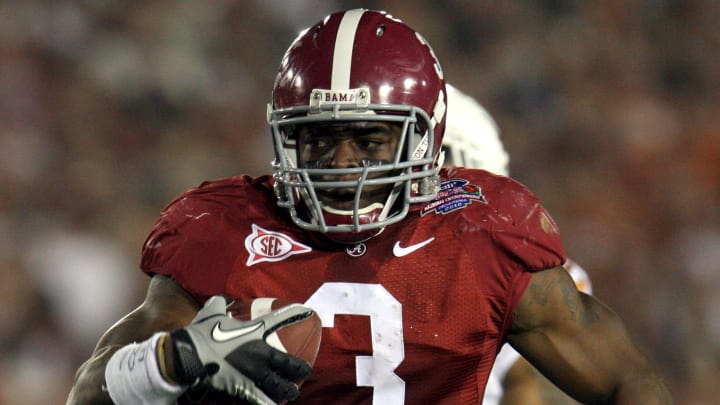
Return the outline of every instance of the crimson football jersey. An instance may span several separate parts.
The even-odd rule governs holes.
[[[258,297],[278,297],[308,305],[320,315],[324,327],[320,350],[311,378],[302,386],[300,399],[293,403],[436,404],[479,403],[495,356],[510,327],[515,306],[528,284],[532,271],[560,266],[566,260],[556,225],[536,197],[516,181],[480,170],[454,169],[442,172],[441,190],[434,201],[415,207],[402,222],[387,227],[379,236],[353,246],[328,243],[319,234],[302,230],[290,222],[284,209],[276,207],[271,178],[242,176],[207,182],[175,199],[162,213],[143,247],[142,268],[146,273],[170,276],[202,303],[211,295],[222,294],[243,302]]]

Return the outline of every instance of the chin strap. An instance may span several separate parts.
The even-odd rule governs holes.
[[[378,218],[379,221],[386,219],[389,214],[399,195],[402,190],[402,184],[397,182],[387,199],[385,204]]]

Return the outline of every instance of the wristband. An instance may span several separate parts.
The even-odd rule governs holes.
[[[183,394],[188,387],[172,384],[166,381],[161,374],[156,353],[159,340],[166,332],[159,332],[143,342],[129,344],[120,349],[112,355],[105,368],[105,379],[108,393],[115,404],[121,405],[126,404],[155,404],[170,405],[175,403],[179,396]]]
[[[168,382],[172,385],[180,385],[170,377],[166,367],[165,352],[165,343],[170,334],[164,332],[159,338],[156,351],[157,355],[157,359],[161,376]]]

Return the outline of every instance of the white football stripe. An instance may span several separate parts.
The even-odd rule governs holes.
[[[252,301],[251,306],[251,319],[255,319],[259,317],[267,314],[272,311],[272,304],[275,298],[257,298]],[[287,351],[276,333],[272,333],[266,337],[266,342],[272,347],[285,353],[287,353]]]
[[[333,59],[331,82],[331,89],[338,89],[345,90],[350,88],[350,76],[352,53],[355,36],[360,19],[365,11],[358,9],[349,11],[344,14],[339,26],[335,44]]]
[[[261,316],[268,314],[271,310],[272,303],[276,298],[257,298],[252,301],[251,306],[251,319],[255,319]]]

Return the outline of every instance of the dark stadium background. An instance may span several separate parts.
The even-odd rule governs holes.
[[[177,194],[203,180],[246,172],[255,175],[267,172],[271,155],[265,115],[276,68],[284,51],[301,28],[338,9],[362,5],[389,11],[425,35],[441,59],[448,81],[477,98],[497,120],[511,158],[510,173],[538,193],[559,224],[568,253],[592,274],[596,294],[623,317],[632,335],[668,379],[678,405],[706,405],[720,396],[720,183],[720,2],[709,0],[568,1],[564,0],[489,1],[229,1],[1,0],[0,5],[0,345],[0,404],[64,404],[76,367],[89,356],[102,331],[140,302],[147,280],[137,269],[141,244],[160,210]]]

